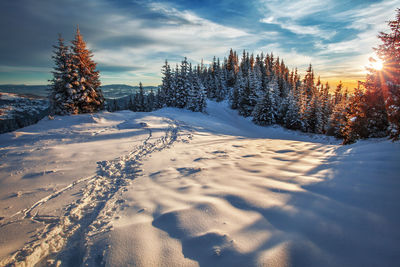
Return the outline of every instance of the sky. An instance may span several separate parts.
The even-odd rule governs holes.
[[[98,64],[103,84],[122,84],[137,85],[140,81],[145,85],[157,85],[161,83],[161,67],[166,59],[173,65],[186,57],[195,65],[203,59],[208,64],[214,56],[222,58],[227,56],[231,47],[240,54],[243,49],[255,54],[262,52],[271,53],[283,59],[289,68],[297,67],[302,74],[310,63],[323,82],[328,80],[333,87],[341,79],[347,87],[354,87],[357,81],[365,78],[369,57],[374,56],[373,48],[379,44],[378,31],[388,31],[387,21],[395,18],[395,10],[400,7],[400,0],[354,0],[350,1],[338,0],[249,0],[245,1],[225,0],[176,0],[172,1],[112,0],[0,0],[0,84],[47,84],[53,67],[52,52],[59,33],[68,41],[72,40],[78,24],[83,37],[94,54],[94,59]]]

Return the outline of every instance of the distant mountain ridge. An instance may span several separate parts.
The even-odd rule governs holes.
[[[48,93],[47,88],[48,90],[48,85],[22,85],[2,84],[0,87],[0,92],[12,93],[26,95],[33,95],[42,97],[46,97]],[[120,98],[134,93],[140,88],[137,86],[132,86],[124,84],[111,84],[109,85],[105,85],[101,86],[103,93],[106,98]],[[158,87],[156,86],[143,86],[144,90],[147,91],[153,90],[156,91]]]

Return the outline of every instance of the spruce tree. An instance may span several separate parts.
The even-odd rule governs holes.
[[[294,130],[298,130],[302,129],[302,125],[303,123],[300,116],[300,110],[297,102],[293,93],[294,92],[290,92],[288,95],[287,100],[287,110],[284,116],[283,120],[283,124],[286,128]]]
[[[141,82],[139,82],[139,91],[137,95],[137,110],[135,111],[143,112],[147,110],[146,105],[145,99],[145,95],[143,86]]]
[[[162,80],[161,91],[159,95],[160,95],[160,105],[164,105],[164,101],[166,106],[173,106],[174,97],[175,91],[173,87],[173,74],[167,60],[165,60],[165,64],[162,68],[162,76],[163,74]]]
[[[308,123],[310,130],[310,132],[317,133],[319,134],[323,132],[323,119],[322,108],[321,104],[322,102],[319,96],[319,94],[314,94],[310,103],[310,110],[311,110],[309,119]]]
[[[189,84],[187,101],[186,108],[190,110],[196,112],[197,110],[198,112],[197,93],[199,89],[196,83],[195,84],[195,79],[192,68],[192,66],[190,63],[187,78],[188,79],[190,80]]]
[[[82,113],[89,113],[98,111],[104,108],[104,98],[100,88],[99,71],[96,70],[96,63],[92,60],[93,54],[87,47],[79,30],[77,27],[75,38],[72,42],[72,52],[71,56],[72,64],[72,81],[69,86],[71,90],[71,97],[74,101],[73,114]]]
[[[182,62],[181,61],[180,71],[177,67],[176,82],[176,95],[175,106],[179,108],[183,108],[186,106],[187,102],[188,95],[188,91],[190,87],[188,76],[189,65],[186,56]]]
[[[239,106],[238,111],[239,109],[239,114],[245,117],[247,117],[251,115],[255,106],[257,103],[257,97],[252,87],[251,86],[250,77],[250,73],[251,72],[247,71],[248,75],[244,77],[244,87],[242,91],[241,92],[239,99]]]
[[[336,105],[340,103],[342,99],[342,94],[343,86],[342,81],[340,81],[335,90],[334,99],[334,105]]]
[[[155,110],[157,104],[156,103],[156,97],[153,91],[153,89],[151,89],[149,94],[146,97],[147,101],[146,102],[146,110],[147,112],[151,112],[151,111]]]
[[[368,119],[366,116],[366,107],[365,96],[361,89],[357,87],[353,95],[349,100],[347,105],[345,114],[346,118],[345,120],[345,124],[341,126],[341,133],[343,136],[343,144],[349,144],[353,143],[358,139],[362,138],[366,138],[369,136],[368,127]]]
[[[325,86],[322,90],[322,119],[323,125],[322,127],[323,133],[326,133],[328,129],[329,125],[329,120],[331,113],[330,97],[329,90],[330,88],[328,82],[327,82]]]
[[[334,106],[329,123],[329,126],[327,134],[330,135],[334,136],[337,138],[343,138],[344,136],[344,129],[347,124],[347,121],[349,116],[346,116],[347,111],[346,109],[347,105],[347,101],[346,99],[342,99],[338,104]]]
[[[50,82],[50,91],[49,95],[50,109],[50,113],[53,114],[64,115],[68,114],[73,113],[73,102],[70,96],[70,90],[69,86],[71,82],[72,75],[71,74],[71,57],[70,52],[68,46],[65,45],[64,40],[60,34],[59,36],[57,45],[54,45],[54,54],[52,57],[55,62],[55,67],[53,72],[52,70],[53,78]]]
[[[229,101],[230,99],[230,105],[232,109],[238,109],[239,107],[240,96],[241,96],[244,86],[242,74],[241,70],[239,70],[238,74],[237,74],[234,86],[232,90],[231,91]]]
[[[189,69],[188,78],[190,82],[189,83],[190,87],[188,96],[187,109],[191,110],[195,112],[204,112],[206,107],[206,94],[205,89],[200,80],[198,74],[193,72],[191,65],[190,64]]]
[[[254,109],[252,114],[253,120],[256,124],[263,125],[271,125],[276,123],[277,115],[278,115],[276,101],[276,90],[278,90],[278,85],[275,79],[268,87],[268,88],[261,99],[257,104]]]
[[[157,92],[155,98],[155,109],[159,109],[164,107],[166,104],[166,97],[164,93],[159,86],[157,89]]]
[[[386,105],[389,124],[388,129],[392,140],[400,140],[400,9],[397,9],[396,19],[388,22],[388,25],[390,29],[390,33],[381,32],[378,37],[383,42],[376,50],[379,57],[383,62],[383,67],[380,72],[384,80],[381,81],[381,85],[384,90],[383,93]]]
[[[311,64],[310,64],[306,72],[306,74],[303,81],[303,91],[307,98],[307,103],[309,103],[310,102],[312,97],[315,93],[316,87],[315,89],[314,78],[314,72]]]
[[[237,67],[236,57],[232,49],[230,49],[230,53],[228,59],[226,67],[227,73],[227,84],[228,88],[233,88],[235,84],[236,80],[236,72],[235,70]]]

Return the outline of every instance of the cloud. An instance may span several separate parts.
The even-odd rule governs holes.
[[[274,24],[278,25],[283,29],[285,29],[295,34],[302,35],[309,35],[316,36],[323,39],[330,39],[335,35],[336,31],[322,29],[320,26],[314,25],[307,25],[304,19],[317,14],[326,12],[332,9],[333,5],[331,1],[310,0],[292,1],[288,0],[278,1],[272,1],[263,0],[260,2],[264,5],[265,13],[272,15],[260,19],[260,22],[270,24]]]
[[[300,0],[296,1],[288,0],[263,0],[260,1],[271,14],[276,18],[290,18],[293,20],[298,20],[305,17],[328,10],[331,10],[335,3],[330,0],[321,1],[319,0]]]
[[[168,4],[155,2],[138,1],[122,2],[110,2],[106,0],[89,1],[67,0],[54,1],[50,0],[36,1],[21,0],[13,2],[5,1],[0,2],[0,21],[9,27],[1,27],[0,34],[7,37],[7,42],[0,42],[0,60],[4,66],[27,66],[48,68],[53,65],[51,58],[52,45],[56,42],[57,33],[61,32],[66,40],[72,39],[74,30],[78,23],[85,40],[94,53],[94,58],[102,71],[115,73],[119,71],[136,79],[140,77],[151,83],[158,83],[160,79],[160,69],[165,59],[171,56],[173,60],[182,59],[185,55],[194,62],[200,62],[201,58],[210,59],[215,55],[220,57],[225,55],[231,47],[238,48],[247,48],[264,38],[233,27],[222,25],[200,17],[194,13],[187,10],[179,10]],[[101,76],[108,82],[107,77]]]
[[[332,15],[336,20],[346,20],[350,23],[346,28],[354,29],[358,32],[345,41],[333,42],[325,44],[321,43],[316,43],[316,47],[321,51],[315,54],[319,57],[324,57],[328,58],[324,64],[332,69],[338,69],[343,70],[334,72],[339,75],[346,76],[352,75],[360,78],[366,74],[365,68],[368,64],[368,58],[374,55],[373,47],[377,47],[380,41],[377,37],[379,31],[388,31],[387,21],[394,18],[396,5],[399,2],[390,0],[368,5],[363,8],[338,12]]]
[[[146,80],[157,78],[159,79],[161,66],[166,58],[175,63],[174,60],[181,61],[185,55],[194,63],[198,63],[204,58],[206,63],[215,55],[224,57],[231,47],[238,48],[246,48],[250,45],[261,40],[263,35],[258,36],[233,27],[224,26],[202,18],[193,13],[186,10],[182,11],[176,9],[166,4],[158,3],[152,3],[147,6],[151,12],[158,12],[163,14],[164,22],[156,27],[146,24],[146,20],[138,19],[134,17],[124,16],[114,17],[108,20],[118,24],[124,20],[124,25],[113,26],[115,30],[101,40],[96,41],[101,45],[95,49],[95,58],[99,63],[110,65],[121,64],[125,66],[131,66],[134,61],[136,67],[140,67],[140,71],[135,71],[136,77],[145,77]],[[177,17],[184,21],[184,25],[175,23]],[[118,45],[119,49],[115,49],[113,45],[114,41]],[[109,45],[102,45],[109,42]],[[274,33],[269,32],[270,36]]]

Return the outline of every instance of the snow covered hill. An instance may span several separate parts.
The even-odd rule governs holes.
[[[309,135],[276,127],[259,127],[228,108],[226,103],[208,102],[207,114],[168,108],[149,113],[135,113],[128,111],[57,117],[53,120],[45,118],[37,124],[0,136],[0,265],[41,266],[49,265],[74,266],[300,266],[396,266],[400,260],[400,212],[400,144],[381,139],[362,141],[350,146],[341,146],[339,141],[322,135]]]

